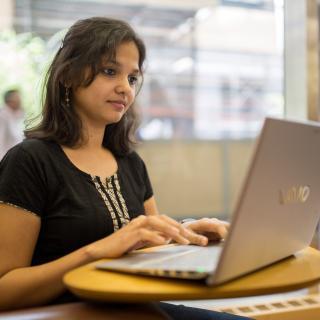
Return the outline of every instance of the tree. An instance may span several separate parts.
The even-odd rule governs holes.
[[[1,32],[0,33],[0,59],[1,63],[0,68],[0,93],[2,96],[5,91],[13,88],[20,90],[22,97],[23,105],[28,115],[34,116],[39,112],[42,80],[46,67],[47,56],[45,43],[41,38],[33,36],[31,33],[16,34],[13,30],[6,30]]]

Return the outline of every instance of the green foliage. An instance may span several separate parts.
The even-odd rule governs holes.
[[[40,108],[40,96],[42,81],[45,70],[45,65],[47,58],[45,42],[40,38],[34,36],[30,33],[17,34],[11,30],[0,31],[0,90],[1,98],[6,90],[13,89],[19,89],[21,93],[24,108],[29,115],[34,115],[38,113]]]

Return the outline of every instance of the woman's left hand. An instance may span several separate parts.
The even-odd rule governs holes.
[[[214,218],[203,218],[198,220],[188,221],[182,224],[182,226],[198,234],[200,234],[208,238],[209,241],[215,241],[223,239],[225,239],[228,232],[229,224],[230,223]]]

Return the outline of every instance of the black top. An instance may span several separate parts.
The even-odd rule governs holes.
[[[97,176],[92,176],[78,169],[68,158],[58,144],[36,139],[27,139],[10,150],[0,163],[0,202],[16,206],[37,215],[41,218],[41,229],[32,260],[32,265],[37,265],[54,260],[90,243],[109,235],[133,218],[144,213],[143,202],[153,195],[152,189],[144,162],[135,151],[124,157],[116,157],[118,168],[116,173],[104,181]]]

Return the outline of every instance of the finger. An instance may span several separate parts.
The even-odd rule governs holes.
[[[203,246],[207,245],[208,241],[208,239],[206,236],[199,234],[196,233],[191,230],[187,229],[187,228],[176,221],[168,217],[163,215],[162,218],[163,219],[168,221],[169,223],[171,219],[172,220],[174,221],[176,227],[179,228],[180,232],[180,235],[189,240],[190,243]]]
[[[220,238],[225,239],[228,233],[228,229],[230,227],[223,224],[221,225],[219,225],[218,228],[218,234],[222,237]]]
[[[162,236],[157,232],[143,228],[140,229],[135,232],[135,242],[136,244],[141,243],[148,243],[152,245],[163,245],[167,243],[167,238],[166,238]]]
[[[160,215],[156,215],[158,216],[150,216],[145,219],[140,225],[139,227],[150,228],[153,230],[155,230],[164,234],[166,238],[171,238],[175,241],[180,244],[189,244],[190,242],[188,239],[183,236],[180,224],[175,221],[174,220],[167,217],[169,219],[167,219]]]
[[[196,221],[188,225],[188,228],[198,233],[205,234],[212,234],[212,232],[215,239],[217,237],[213,234],[217,234],[220,238],[225,238],[228,232],[228,223],[220,221],[220,220],[214,218],[210,219],[209,218],[205,218]]]
[[[208,243],[208,239],[205,236],[197,234],[194,232],[189,230],[182,225],[176,221],[167,216],[163,215],[162,214],[161,218],[169,223],[174,223],[175,227],[179,229],[180,234],[173,239],[179,243],[183,243],[183,238],[188,240],[190,243],[200,245],[205,245]]]
[[[159,234],[159,235],[166,239],[166,244],[169,244],[172,240],[172,238],[165,235],[166,234],[160,233]]]
[[[180,226],[177,222],[170,218],[162,215],[158,215],[156,216],[151,216],[149,222],[148,220],[149,226],[164,234],[162,235],[169,238],[172,238],[179,237],[180,231]]]
[[[185,229],[185,227],[180,223],[167,216],[163,215],[161,215],[160,218],[168,223],[172,225],[179,230],[180,233],[183,234]]]
[[[184,227],[183,233],[184,237],[185,237],[191,242],[189,243],[202,246],[206,246],[208,243],[208,239],[205,235],[196,233],[192,230],[185,228]]]
[[[228,231],[230,227],[230,223],[226,221],[220,220],[219,220],[225,227]]]
[[[170,236],[179,233],[179,229],[175,227],[172,223],[168,223],[162,220],[160,215],[150,216],[146,216],[142,215],[134,219],[131,224],[134,224],[135,228],[142,228],[140,227],[146,228],[151,227],[151,228],[161,232],[166,235]]]
[[[180,223],[173,219],[168,216],[164,215],[159,215],[158,217],[164,221],[165,221],[171,225],[179,229],[179,231],[182,227],[181,223]]]

